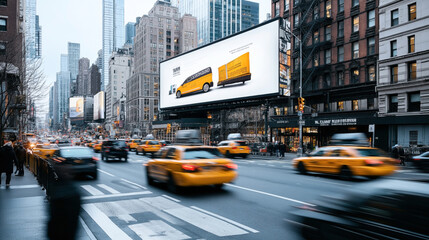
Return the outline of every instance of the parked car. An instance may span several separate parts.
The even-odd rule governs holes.
[[[429,189],[427,183],[423,183],[397,180],[379,180],[355,186],[343,195],[337,196],[325,197],[315,205],[307,205],[298,207],[299,210],[291,211],[292,217],[287,221],[293,224],[295,230],[299,233],[306,239],[328,240],[337,239],[359,240],[368,239],[429,239],[429,230],[428,226],[429,218]]]
[[[105,140],[107,141],[103,141],[101,148],[101,156],[103,161],[107,161],[111,158],[121,160],[122,158],[125,162],[128,161],[128,153],[129,149],[125,141],[117,140]]]
[[[93,152],[89,148],[85,147],[80,147],[74,146],[72,147],[61,147],[55,150],[52,155],[50,159],[54,166],[54,169],[56,164],[68,165],[69,169],[71,174],[75,176],[84,174],[85,175],[90,175],[93,179],[97,179],[98,175],[97,167],[98,163],[97,163],[99,159],[93,156]]]
[[[423,171],[429,171],[429,151],[428,151],[412,158],[412,162],[414,166]]]

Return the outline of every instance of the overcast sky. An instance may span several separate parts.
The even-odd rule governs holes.
[[[56,74],[60,69],[60,54],[67,54],[67,48],[68,42],[80,43],[80,58],[85,57],[89,59],[91,64],[97,59],[97,53],[102,47],[102,0],[37,0],[37,13],[40,19],[40,24],[42,27],[42,51],[43,67],[48,85],[51,86],[55,80]],[[135,22],[135,18],[148,13],[153,6],[156,0],[124,0],[125,16],[125,24],[129,22]],[[259,3],[260,11],[260,23],[266,19],[266,14],[270,12],[270,4],[271,0],[252,0]],[[43,109],[44,113],[48,109]]]

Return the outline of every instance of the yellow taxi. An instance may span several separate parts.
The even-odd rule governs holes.
[[[101,150],[102,145],[103,141],[101,140],[99,141],[96,142],[98,143],[93,144],[93,148],[94,152],[100,152]]]
[[[149,185],[153,185],[155,181],[166,183],[170,191],[175,192],[181,189],[181,187],[198,186],[213,185],[217,188],[221,188],[224,183],[229,183],[235,180],[237,176],[237,165],[233,163],[230,159],[224,158],[215,147],[202,146],[169,145],[160,150],[155,158],[150,160],[144,165],[145,167],[147,182]]]
[[[130,140],[127,144],[131,152],[132,151],[136,151],[136,150],[139,144],[140,145],[142,142],[142,140],[138,139],[134,139]]]
[[[239,156],[245,158],[250,154],[251,150],[247,145],[247,142],[243,140],[226,140],[228,141],[223,141],[219,143],[217,147],[218,149],[224,156],[234,158],[232,157]]]
[[[138,146],[136,150],[136,155],[140,154],[141,153],[144,155],[146,155],[146,153],[151,153],[152,155],[157,152],[161,149],[161,145],[160,141],[156,140],[142,140],[141,144],[139,145]]]
[[[302,174],[306,174],[308,172],[313,172],[333,174],[337,174],[343,179],[349,180],[354,176],[362,176],[370,178],[376,178],[394,173],[396,169],[397,160],[386,156],[386,154],[381,150],[376,148],[361,146],[329,146],[318,148],[307,156],[294,159],[293,164],[294,168]]]
[[[176,92],[176,97],[179,98],[188,94],[200,92],[204,92],[204,93],[209,91],[210,87],[213,87],[212,72],[212,68],[208,67],[192,75],[185,79],[181,86],[179,86]]]
[[[43,158],[47,158],[53,155],[54,151],[58,149],[58,145],[56,144],[48,144],[44,143],[46,144],[37,144],[32,150],[34,154],[39,156]]]
[[[93,148],[94,145],[98,143],[98,140],[94,140],[92,141],[87,144],[87,147]]]

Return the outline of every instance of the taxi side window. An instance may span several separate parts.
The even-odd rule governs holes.
[[[351,156],[347,151],[343,150],[341,150],[340,156],[343,157],[351,157]]]
[[[167,154],[165,158],[168,159],[175,159],[176,155],[176,149],[172,148],[168,149],[168,150]]]
[[[324,156],[325,152],[325,149],[320,149],[318,150],[312,154],[310,155],[313,156]]]
[[[342,155],[341,154],[342,150],[340,149],[336,149],[332,151],[330,155],[330,156],[334,157],[338,157]]]

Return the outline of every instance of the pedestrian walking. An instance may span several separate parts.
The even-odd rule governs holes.
[[[280,158],[283,158],[285,155],[286,149],[286,145],[282,142],[280,142],[279,147],[280,154]]]
[[[406,166],[405,165],[405,157],[404,150],[401,145],[397,144],[395,144],[392,148],[391,157],[396,159],[400,160],[400,165]]]
[[[273,156],[273,144],[270,142],[269,142],[267,147],[268,153],[269,151],[270,156]]]
[[[15,175],[18,176],[24,176],[24,163],[26,159],[26,151],[23,146],[21,142],[20,142],[16,145],[15,152],[18,161],[17,170],[16,168]]]
[[[2,173],[6,173],[6,188],[9,188],[11,179],[11,176],[13,172],[13,164],[15,163],[16,166],[18,166],[17,158],[13,149],[12,144],[11,142],[7,142],[1,147],[0,152],[0,185],[1,183],[1,177]]]
[[[276,141],[274,145],[274,151],[276,155],[276,157],[279,157],[279,143]]]

